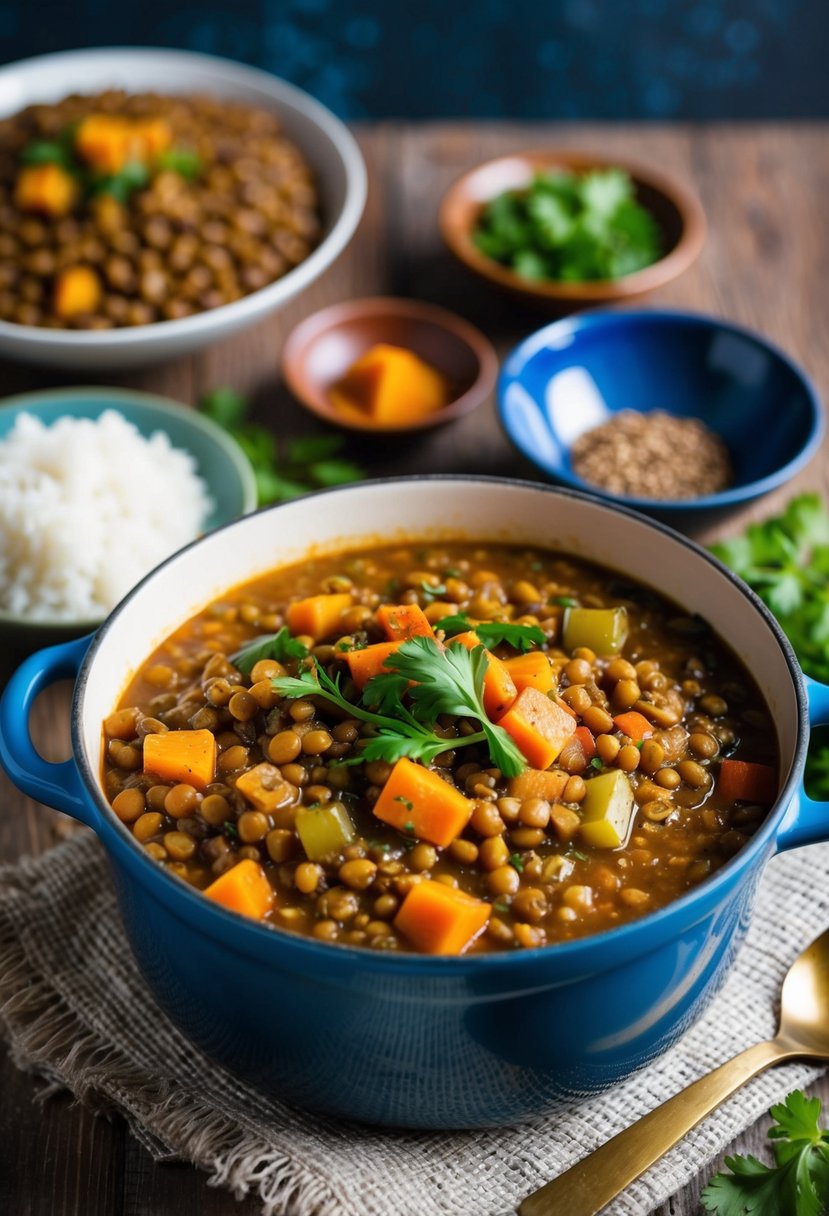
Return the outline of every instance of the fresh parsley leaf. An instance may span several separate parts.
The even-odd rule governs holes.
[[[202,159],[195,150],[188,148],[170,148],[160,154],[158,158],[158,164],[160,168],[173,171],[187,180],[193,180],[200,174],[202,167]]]
[[[538,175],[526,190],[507,192],[491,200],[483,210],[472,240],[486,256],[511,267],[518,275],[533,280],[583,281],[619,278],[656,261],[662,252],[662,236],[653,216],[637,202],[633,182],[625,171],[613,167],[580,174],[559,171]]]
[[[496,621],[473,624],[465,613],[459,613],[442,618],[434,624],[435,631],[442,630],[449,638],[474,629],[482,644],[492,647],[505,643],[524,653],[531,650],[533,646],[542,646],[546,640],[544,632],[537,626],[530,626]],[[436,594],[446,592],[444,587],[440,592],[434,588]]]
[[[75,170],[76,166],[70,149],[62,142],[58,140],[35,140],[25,146],[20,156],[21,162],[26,165],[39,165],[53,163],[71,172]]]
[[[277,633],[256,638],[230,657],[230,661],[245,677],[250,677],[253,667],[260,661],[270,659],[283,663],[289,660],[306,658],[309,652],[306,646],[292,636],[285,625]]]
[[[336,455],[342,445],[342,437],[335,434],[322,434],[297,437],[291,439],[286,443],[285,456],[287,461],[292,464],[307,464],[326,460]]]
[[[559,596],[554,598],[550,601],[552,605],[559,606],[565,608],[572,608],[578,606],[578,602],[573,596]]]
[[[524,863],[520,854],[514,852],[509,859],[509,863],[518,873],[522,873],[524,869]]]
[[[311,462],[307,468],[307,474],[314,485],[322,488],[359,481],[364,477],[362,469],[354,463],[346,460],[336,459]]]
[[[338,680],[332,679],[315,659],[312,668],[295,677],[278,677],[271,681],[277,694],[291,698],[313,695],[325,699],[351,716],[377,727],[377,734],[362,742],[359,755],[343,763],[350,764],[381,759],[392,762],[405,757],[428,764],[444,751],[486,742],[492,761],[507,776],[516,776],[525,769],[525,759],[507,732],[489,720],[483,706],[483,679],[488,661],[483,645],[468,651],[457,646],[443,651],[432,638],[417,637],[407,640],[385,660],[388,670],[368,681],[357,704],[347,699],[341,691]],[[481,729],[468,735],[446,738],[430,729],[442,714],[478,719]]]
[[[603,763],[600,757],[594,756],[590,761],[590,767],[598,771],[600,771],[603,767]]]
[[[725,1158],[729,1173],[718,1173],[701,1194],[703,1209],[718,1216],[827,1216],[829,1212],[829,1132],[820,1127],[821,1102],[818,1098],[809,1099],[800,1091],[793,1091],[783,1103],[771,1107],[770,1115],[774,1122],[768,1133],[773,1143],[775,1166],[768,1167],[751,1155]]]
[[[149,168],[139,161],[127,162],[118,173],[104,176],[95,179],[91,187],[92,195],[109,194],[123,205],[127,203],[134,192],[144,187],[149,183],[150,177]]]

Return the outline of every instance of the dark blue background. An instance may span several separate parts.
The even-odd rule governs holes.
[[[829,116],[829,0],[474,0],[187,0],[0,0],[0,54],[5,62],[33,54],[88,45],[161,45],[206,51],[262,66],[304,87],[346,118],[471,116],[530,118],[720,118]]]

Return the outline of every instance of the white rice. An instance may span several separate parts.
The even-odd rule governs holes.
[[[0,609],[36,620],[92,620],[104,617],[143,575],[171,553],[199,535],[213,506],[192,455],[173,447],[167,434],[159,431],[146,438],[116,410],[106,410],[97,420],[63,417],[48,426],[31,414],[21,413],[5,439],[0,442]]]

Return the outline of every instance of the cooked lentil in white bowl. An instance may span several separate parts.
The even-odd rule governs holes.
[[[91,370],[143,364],[185,354],[251,324],[293,299],[331,265],[348,243],[364,209],[366,185],[364,161],[352,136],[334,115],[301,90],[259,70],[209,56],[161,49],[100,49],[43,56],[0,69],[0,144],[8,143],[14,173],[0,174],[0,234],[7,245],[0,258],[0,355],[35,363]],[[102,199],[113,213],[119,213],[119,192],[103,181],[116,166],[107,166],[107,141],[96,131],[87,148],[79,150],[77,119],[113,115],[129,124],[147,120],[163,129],[161,150],[153,149],[152,186],[165,176],[174,186],[177,173],[184,212],[152,214],[153,195],[159,192],[142,186],[120,204],[120,215],[96,215]],[[245,146],[258,120],[273,138],[273,158],[284,158],[304,197],[286,204],[287,227],[279,233],[279,209],[267,197],[268,173],[254,175],[259,180],[245,182],[241,161],[251,160]],[[58,184],[88,196],[52,215],[37,194],[42,182],[33,180],[34,211],[23,210],[23,169],[60,176],[60,166],[51,154],[44,160],[51,137],[67,151],[66,135],[71,131],[70,174]],[[56,304],[62,270],[82,266],[94,303],[66,322]],[[198,205],[214,176],[225,174],[231,185],[224,217]],[[168,163],[181,152],[168,129],[185,130],[184,150],[195,179],[181,184],[188,168],[184,161],[174,169]],[[183,294],[175,254],[201,275]],[[199,121],[209,133],[211,158],[191,155],[199,144]],[[45,108],[28,112],[24,140],[16,129],[19,114],[33,105]],[[67,240],[53,240],[52,224],[66,224]],[[83,172],[73,182],[71,158],[78,158]],[[125,93],[123,115],[112,90]],[[249,216],[257,231],[246,232],[242,220]],[[158,230],[149,240],[147,225],[152,220]],[[134,141],[125,166],[131,169]],[[74,256],[63,258],[64,243]],[[87,218],[96,209],[94,228]]]

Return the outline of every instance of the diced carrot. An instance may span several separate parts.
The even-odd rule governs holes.
[[[68,318],[82,314],[95,312],[100,302],[103,292],[99,275],[90,267],[81,265],[65,268],[56,277],[54,289],[54,310],[59,317]]]
[[[438,955],[461,954],[470,946],[483,930],[490,916],[492,906],[462,891],[426,878],[411,888],[394,920],[395,927],[421,952]]]
[[[721,797],[728,801],[741,801],[756,802],[766,805],[773,804],[777,795],[777,774],[772,767],[759,763],[725,759],[720,764],[716,788]]]
[[[523,800],[535,797],[544,799],[552,803],[560,799],[569,778],[569,774],[558,769],[539,770],[535,768],[527,768],[519,775],[510,779],[507,788],[509,796]]]
[[[332,593],[308,597],[291,603],[288,607],[286,617],[288,626],[292,633],[309,635],[316,640],[320,640],[335,631],[342,615],[353,603],[353,596],[348,593]]]
[[[37,213],[51,217],[65,216],[73,207],[78,194],[78,186],[76,180],[60,166],[54,163],[26,166],[19,173],[15,188],[15,204],[23,211]]]
[[[578,718],[576,711],[571,708],[561,697],[557,696],[555,699],[555,703],[561,710],[570,715],[573,719],[577,720]]]
[[[342,652],[339,656],[347,662],[351,676],[356,686],[360,689],[364,688],[367,682],[375,676],[389,670],[384,666],[386,659],[398,649],[402,643],[398,642],[388,642],[375,644],[359,649]]]
[[[535,651],[502,661],[513,680],[518,692],[529,686],[536,688],[539,692],[546,693],[552,690],[554,685],[553,671],[546,655],[540,651]]]
[[[469,820],[473,806],[472,802],[434,772],[405,758],[400,758],[395,765],[372,808],[375,817],[406,834],[445,848],[460,835]]]
[[[286,783],[278,767],[265,761],[243,773],[236,779],[235,788],[258,810],[271,814],[286,802]]]
[[[514,702],[518,690],[505,663],[486,649],[488,664],[483,683],[483,703],[488,716],[494,721]],[[470,650],[482,644],[476,632],[472,630],[457,635],[449,640],[449,644],[459,644]]]
[[[585,726],[579,726],[574,733],[580,744],[586,760],[588,764],[596,753],[596,745],[595,738],[591,731]]]
[[[389,639],[393,641],[403,641],[417,636],[434,637],[434,631],[420,606],[416,604],[394,605],[385,604],[380,606],[375,614],[377,622],[381,625]]]
[[[215,779],[215,772],[217,748],[215,736],[209,729],[193,730],[172,730],[162,733],[152,733],[145,736],[143,752],[144,769],[165,781],[187,783],[201,791]]]
[[[566,742],[576,730],[575,720],[547,697],[532,687],[527,687],[518,696],[509,710],[498,719],[498,723],[511,735],[531,765],[540,769],[547,769],[558,756]]]
[[[224,907],[255,920],[262,920],[275,904],[275,893],[262,867],[252,859],[244,859],[223,874],[204,890],[203,895]]]
[[[654,725],[642,714],[633,710],[615,716],[613,720],[616,727],[621,733],[630,737],[633,742],[643,741],[654,733]]]

